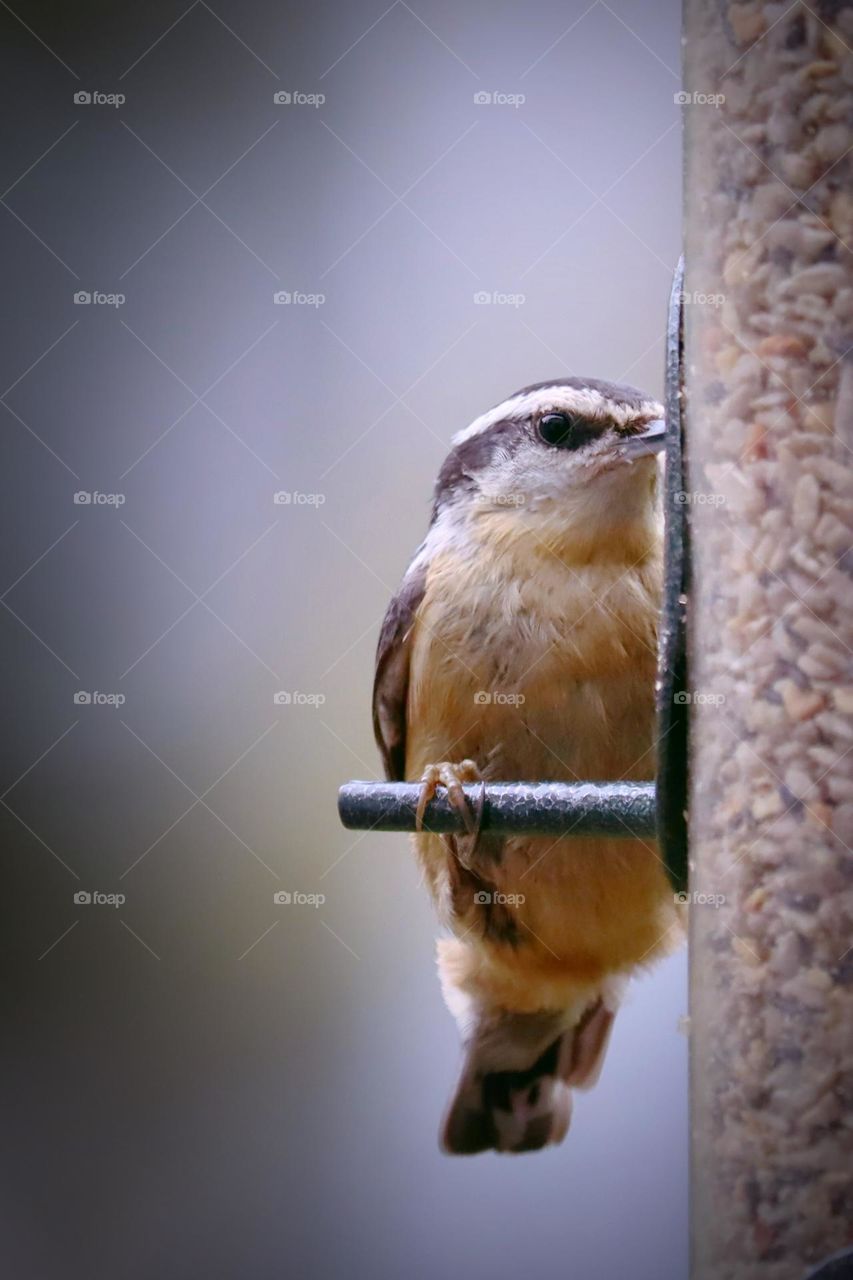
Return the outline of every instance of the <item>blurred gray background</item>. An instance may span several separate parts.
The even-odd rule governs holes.
[[[18,1277],[448,1277],[682,1278],[686,1269],[686,1124],[685,959],[679,955],[633,985],[598,1089],[579,1100],[567,1145],[532,1157],[451,1161],[437,1152],[436,1130],[458,1063],[457,1035],[434,978],[432,913],[402,836],[347,834],[336,821],[335,788],[347,778],[379,776],[368,711],[375,639],[387,600],[426,527],[431,485],[452,433],[520,384],[582,372],[661,390],[665,301],[680,239],[679,6],[675,0],[466,0],[155,3],[0,6],[6,60],[1,221],[6,280],[0,409],[9,464],[3,469],[3,723],[2,769],[6,1271]],[[322,905],[275,903],[275,892],[326,895]],[[121,904],[74,901],[79,893],[125,895]]]

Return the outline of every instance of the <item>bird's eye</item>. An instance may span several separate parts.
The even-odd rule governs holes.
[[[545,443],[554,447],[572,450],[577,449],[594,437],[596,433],[595,427],[583,419],[567,413],[549,413],[540,418],[538,425],[538,434]]]

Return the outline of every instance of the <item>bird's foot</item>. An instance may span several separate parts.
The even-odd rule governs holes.
[[[466,870],[471,870],[480,835],[485,799],[485,782],[476,763],[468,758],[458,763],[444,762],[428,766],[421,779],[421,787],[416,814],[416,831],[422,831],[426,807],[435,795],[439,786],[445,786],[450,804],[461,815],[467,835],[465,840],[458,837],[450,837],[449,841],[457,859]],[[463,784],[480,782],[479,795],[472,806],[463,789]]]

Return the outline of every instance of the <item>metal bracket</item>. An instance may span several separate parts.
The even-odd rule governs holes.
[[[848,1248],[827,1259],[816,1268],[808,1272],[804,1280],[853,1280],[853,1248]]]
[[[656,782],[586,782],[580,783],[532,782],[490,783],[484,789],[482,829],[494,832],[562,836],[600,835],[658,839],[665,864],[675,891],[683,891],[687,880],[686,798],[687,794],[687,722],[685,621],[689,562],[684,497],[683,440],[683,264],[678,264],[670,296],[666,348],[665,559],[664,590],[657,677],[658,757]],[[414,832],[419,786],[414,783],[377,783],[354,781],[339,790],[338,806],[342,824],[349,829]],[[436,832],[462,831],[462,823],[441,790],[426,808],[424,828]],[[471,801],[479,800],[480,786],[464,788]]]
[[[666,377],[665,410],[667,427],[665,451],[664,505],[665,519],[664,544],[664,597],[659,636],[657,683],[657,747],[656,802],[658,842],[672,883],[678,892],[686,890],[688,875],[687,823],[689,698],[687,691],[686,619],[689,588],[689,531],[686,514],[686,485],[684,461],[684,318],[683,314],[684,258],[677,265],[671,290],[666,340]]]

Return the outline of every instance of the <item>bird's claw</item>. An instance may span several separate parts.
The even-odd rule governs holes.
[[[421,779],[421,787],[416,814],[416,831],[422,831],[426,807],[434,797],[439,786],[445,786],[450,804],[461,816],[469,839],[468,847],[462,850],[460,841],[453,838],[452,845],[460,862],[469,870],[478,844],[482,823],[485,800],[485,782],[476,763],[468,758],[458,763],[444,762],[428,766]],[[479,793],[472,807],[463,789],[463,784],[480,782]]]

